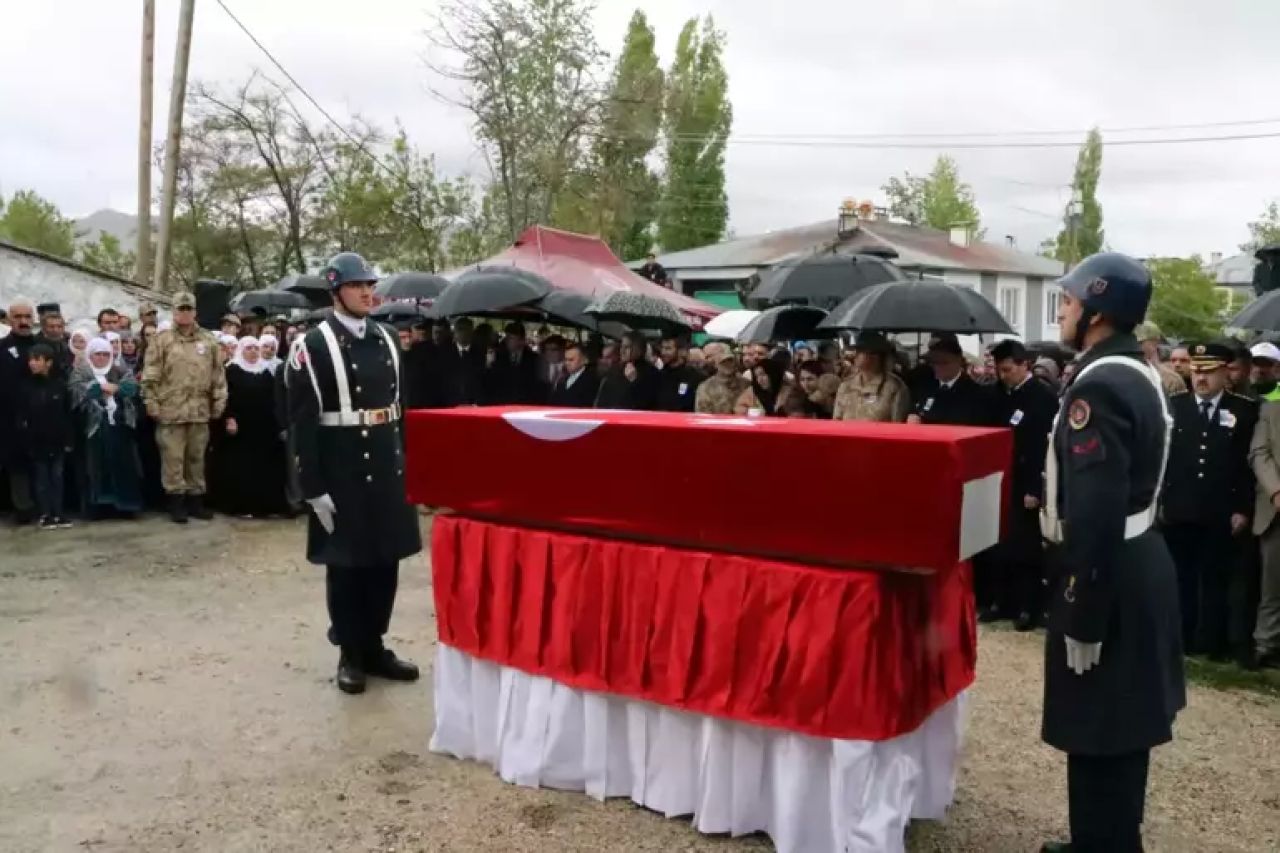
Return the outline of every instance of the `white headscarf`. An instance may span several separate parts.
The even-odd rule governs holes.
[[[255,361],[249,362],[244,357],[245,348],[252,346],[260,348],[260,342],[258,338],[251,336],[245,336],[240,338],[235,356],[230,363],[249,373],[257,374],[267,370],[268,366],[267,362],[259,356]]]
[[[108,382],[107,375],[114,363],[114,352],[111,342],[104,337],[96,337],[89,341],[86,353],[86,362],[99,386],[105,386]],[[114,395],[109,396],[103,395],[109,423],[114,425],[117,405]],[[111,355],[113,360],[108,362],[107,366],[100,368],[92,362],[91,355],[103,353]]]
[[[260,345],[262,349],[262,359],[267,365],[269,370],[274,373],[282,363],[282,359],[278,357],[279,347],[279,341],[275,334],[268,332],[264,332],[259,339]],[[265,352],[268,346],[272,349],[269,357]]]

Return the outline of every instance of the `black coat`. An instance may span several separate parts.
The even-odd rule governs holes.
[[[1173,395],[1170,400],[1174,418],[1174,434],[1162,500],[1163,520],[1169,523],[1202,525],[1226,529],[1234,512],[1251,517],[1255,498],[1255,483],[1249,462],[1249,446],[1258,417],[1258,406],[1256,402],[1230,392],[1224,392],[1211,423],[1206,423],[1195,394],[1188,392]]]
[[[437,351],[433,360],[433,379],[439,386],[439,405],[443,407],[466,405],[483,405],[485,401],[485,391],[486,353],[482,348],[473,344],[463,353],[457,344],[453,343]]]
[[[621,364],[615,366],[603,377],[596,402],[596,408],[651,411],[656,408],[659,382],[659,371],[647,361],[635,362],[636,374],[635,380],[627,380],[625,373],[625,365]]]
[[[571,408],[590,408],[594,406],[600,383],[599,375],[592,367],[586,366],[571,387],[567,387],[568,375],[562,375],[549,393],[548,405]]]
[[[504,348],[500,349],[492,366],[488,367],[485,377],[485,403],[492,405],[533,405],[545,403],[548,388],[541,377],[540,364],[537,354],[526,346],[515,358]]]
[[[15,448],[28,459],[49,458],[59,455],[75,444],[71,397],[66,381],[50,375],[45,377],[31,376],[26,379],[18,396],[15,414]]]
[[[12,333],[0,339],[0,464],[19,458],[14,443],[16,424],[16,415],[25,383],[29,376],[28,353],[36,341],[35,335],[22,336]]]
[[[1014,454],[1010,493],[1015,506],[1021,506],[1023,497],[1028,495],[1041,499],[1043,495],[1043,472],[1050,432],[1059,404],[1057,396],[1043,383],[1030,376],[1020,387],[1012,390],[999,386],[990,394],[994,407],[993,424],[1012,428],[1014,435]]]
[[[963,371],[949,388],[943,386],[935,379],[926,384],[915,400],[914,412],[926,424],[978,426],[996,425],[996,408],[992,388],[978,384]]]
[[[322,426],[319,422],[320,411],[337,412],[338,406],[334,366],[319,327],[308,332],[302,349],[290,357],[288,378],[291,428],[294,432],[302,496],[305,500],[329,494],[337,507],[334,534],[327,533],[312,512],[309,520],[307,558],[318,565],[361,568],[396,562],[422,550],[416,509],[406,501],[404,478],[405,462],[400,422],[366,426]],[[392,406],[401,377],[395,373],[391,348],[399,349],[395,331],[368,321],[364,338],[356,338],[336,318],[326,319],[340,343],[354,410],[375,410]],[[323,407],[318,400],[304,358],[309,362],[318,380]]]
[[[685,364],[677,367],[665,367],[658,373],[658,387],[656,401],[656,409],[660,411],[681,412],[694,412],[698,386],[707,378],[706,374]]]
[[[1174,716],[1186,705],[1177,585],[1174,566],[1161,534],[1153,528],[1130,540],[1124,538],[1125,518],[1152,505],[1165,443],[1161,394],[1141,373],[1123,365],[1103,365],[1067,387],[1053,446],[1059,469],[1059,510],[1065,534],[1058,550],[1062,573],[1051,594],[1045,657],[1045,691],[1042,736],[1047,743],[1070,754],[1110,755],[1141,751],[1171,740]],[[1115,335],[1083,354],[1077,373],[1102,356],[1121,355],[1142,363],[1142,352],[1132,335]],[[1066,666],[1065,635],[1083,642],[1102,642],[1100,664],[1080,676]]]

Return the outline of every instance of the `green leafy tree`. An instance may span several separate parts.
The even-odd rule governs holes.
[[[1280,203],[1273,200],[1267,206],[1260,218],[1248,224],[1250,239],[1239,247],[1244,252],[1251,253],[1264,246],[1280,244]]]
[[[901,177],[892,177],[882,188],[887,197],[890,214],[911,224],[943,230],[959,225],[967,225],[977,234],[981,234],[980,215],[971,186],[961,180],[956,162],[950,156],[940,155],[928,176],[913,175],[909,171]]]
[[[62,215],[56,206],[32,190],[20,190],[6,203],[0,197],[0,238],[24,247],[58,257],[73,258],[75,254],[73,222]]]
[[[673,62],[667,77],[664,116],[664,132],[666,148],[666,170],[657,223],[658,240],[665,251],[676,251],[720,241],[728,224],[728,202],[725,187],[725,151],[732,124],[732,109],[728,92],[728,77],[723,63],[724,37],[709,16],[700,26],[697,18],[688,20],[679,37]]]
[[[1100,131],[1095,127],[1089,133],[1078,155],[1072,186],[1072,205],[1065,214],[1063,228],[1053,242],[1051,256],[1068,264],[1073,264],[1084,258],[1101,251],[1105,243],[1102,208],[1097,198],[1097,190],[1102,167],[1103,145]]]
[[[557,204],[555,224],[571,230],[599,234],[621,258],[641,257],[649,251],[654,240],[653,229],[661,183],[648,162],[656,146],[662,125],[664,78],[656,52],[654,32],[642,10],[633,14],[602,108],[602,118],[584,167],[572,177]]]
[[[86,266],[113,274],[119,277],[132,279],[135,271],[136,261],[136,252],[124,250],[118,238],[111,234],[102,231],[96,242],[84,244],[79,247],[78,261]]]
[[[579,171],[585,154],[584,140],[598,124],[602,96],[597,78],[601,57],[591,24],[593,5],[585,0],[449,0],[442,8],[428,34],[434,46],[450,58],[431,65],[437,73],[461,85],[461,97],[446,97],[470,113],[476,138],[488,162],[494,183],[493,208],[511,240],[530,224],[551,222],[559,199],[572,175]]]
[[[1170,336],[1186,340],[1211,338],[1221,334],[1228,299],[1216,288],[1213,278],[1205,272],[1201,258],[1194,256],[1188,258],[1170,258],[1153,260],[1148,264],[1153,278],[1154,289],[1148,317]]]

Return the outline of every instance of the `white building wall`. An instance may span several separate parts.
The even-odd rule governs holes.
[[[1043,307],[1043,316],[1039,319],[1040,327],[1040,340],[1055,341],[1059,339],[1060,329],[1056,319],[1060,289],[1056,284],[1046,282],[1044,286]]]
[[[170,302],[167,298],[102,274],[0,245],[0,305],[6,307],[19,298],[29,299],[33,304],[58,302],[69,325],[79,320],[94,319],[101,308],[111,307],[137,320],[141,302],[148,301],[161,305]]]
[[[1028,331],[1035,331],[1034,327],[1029,326],[1027,314],[1028,306],[1027,282],[1025,276],[1001,273],[997,277],[995,304],[1005,318],[1023,340],[1029,340]]]

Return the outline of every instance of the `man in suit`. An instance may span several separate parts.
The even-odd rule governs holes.
[[[924,385],[915,402],[914,412],[907,419],[907,423],[982,426],[991,424],[993,418],[991,398],[987,389],[977,384],[967,373],[965,359],[958,340],[952,335],[938,337],[931,345],[926,356],[934,378]]]
[[[552,334],[544,337],[541,341],[538,351],[539,359],[539,379],[549,388],[554,388],[564,374],[566,369],[564,356],[567,343],[566,339],[559,335]]]
[[[658,375],[657,410],[677,412],[694,412],[697,390],[706,377],[705,373],[690,366],[685,359],[686,352],[684,341],[675,334],[667,334],[662,338],[660,353],[662,368]]]
[[[572,342],[565,348],[562,371],[549,396],[549,404],[557,407],[580,408],[592,408],[599,388],[600,379],[596,371],[590,369],[585,353],[581,346]]]
[[[485,373],[486,355],[484,348],[477,345],[474,340],[474,324],[469,318],[459,318],[454,325],[454,341],[438,351],[438,366],[444,406],[479,405],[485,403],[483,382]]]
[[[1039,511],[1043,498],[1043,469],[1049,435],[1058,407],[1058,398],[1048,386],[1034,379],[1031,369],[1033,357],[1018,341],[1006,340],[997,345],[992,352],[1000,385],[994,393],[994,423],[1011,428],[1014,434],[1014,460],[1011,481],[1011,506],[1009,537],[988,562],[990,583],[979,605],[990,604],[980,619],[986,623],[1002,618],[1016,617],[1015,629],[1025,631],[1033,629],[1043,608],[1040,596],[1044,586],[1044,556],[1039,525]]]
[[[1253,532],[1260,537],[1261,563],[1260,599],[1256,614],[1256,626],[1253,636],[1256,651],[1249,664],[1280,669],[1280,520],[1277,515],[1280,505],[1280,405],[1264,401],[1250,447],[1250,462],[1257,481],[1253,526]]]
[[[1247,539],[1256,488],[1249,466],[1249,448],[1257,418],[1257,404],[1228,390],[1228,365],[1235,355],[1233,347],[1225,343],[1198,343],[1191,345],[1192,391],[1170,395],[1174,429],[1162,500],[1162,516],[1165,538],[1177,568],[1184,651],[1205,654],[1217,660],[1226,660],[1228,648],[1229,587],[1241,565],[1239,541]]]
[[[656,407],[659,372],[647,359],[647,341],[641,333],[628,332],[624,338],[619,354],[620,362],[603,375],[596,403],[596,408],[653,411]]]
[[[486,402],[495,405],[532,405],[542,403],[546,398],[547,385],[540,378],[540,364],[537,354],[528,346],[525,326],[519,322],[512,322],[505,327],[502,351],[490,355],[486,378]]]

